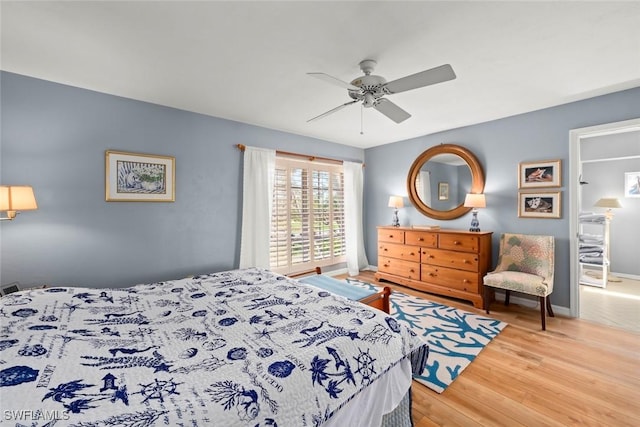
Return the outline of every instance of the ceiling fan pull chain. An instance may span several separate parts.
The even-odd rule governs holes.
[[[361,103],[361,129],[360,134],[362,135],[364,134],[363,129],[363,115],[364,107]]]

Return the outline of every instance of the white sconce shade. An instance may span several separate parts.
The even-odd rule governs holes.
[[[0,218],[3,220],[10,219],[8,220],[14,219],[18,211],[33,210],[37,210],[37,205],[32,186],[0,186],[0,212],[7,212],[7,218]]]
[[[468,193],[465,198],[464,205],[464,207],[481,208],[485,208],[486,206],[486,202],[485,195],[483,194],[474,194]]]
[[[622,208],[622,204],[620,202],[617,198],[600,198],[594,205],[595,207],[612,208]]]

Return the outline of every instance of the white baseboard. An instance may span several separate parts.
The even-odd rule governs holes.
[[[510,298],[510,303],[515,303],[522,306],[530,308],[539,310],[539,303],[537,299],[536,300],[518,296],[514,296],[513,293]],[[570,313],[570,309],[566,307],[558,306],[552,304],[552,308],[554,312],[554,314],[558,314],[569,317],[572,317]],[[496,300],[504,304],[505,295],[503,292],[497,291],[496,294]]]

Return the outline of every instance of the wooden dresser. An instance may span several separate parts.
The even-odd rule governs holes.
[[[447,229],[425,230],[401,227],[382,226],[378,228],[378,270],[375,276],[377,280],[383,279],[422,291],[471,301],[478,308],[483,308],[483,278],[491,266],[492,232],[473,232]]]

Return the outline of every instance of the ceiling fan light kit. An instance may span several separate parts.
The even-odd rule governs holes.
[[[327,82],[347,89],[349,97],[354,99],[308,120],[310,122],[327,116],[357,102],[362,102],[362,106],[366,108],[372,107],[396,123],[400,123],[411,117],[410,114],[383,96],[402,92],[455,79],[456,76],[451,66],[447,64],[407,76],[388,82],[383,77],[371,74],[377,64],[376,60],[366,59],[359,63],[360,68],[364,74],[348,83],[327,74],[316,72],[307,74]]]

